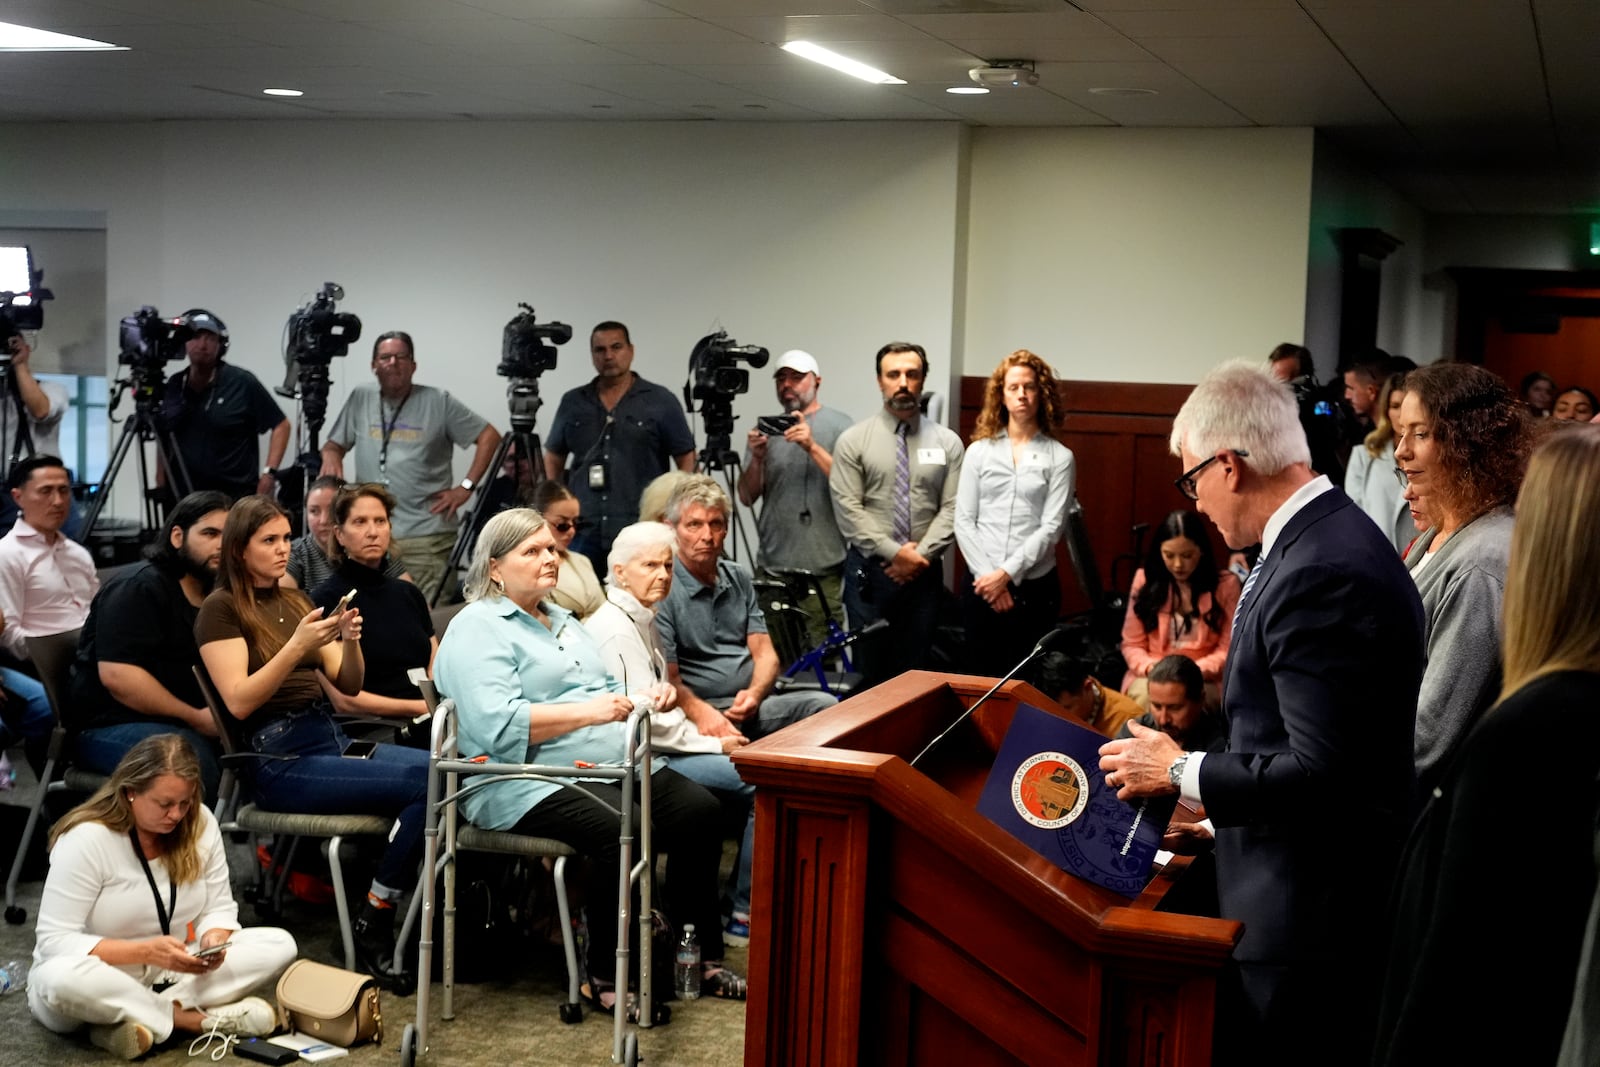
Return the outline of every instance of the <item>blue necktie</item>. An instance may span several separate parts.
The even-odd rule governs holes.
[[[1265,560],[1265,553],[1257,561],[1248,574],[1243,586],[1233,614],[1231,626],[1236,628],[1247,598],[1256,580]]]

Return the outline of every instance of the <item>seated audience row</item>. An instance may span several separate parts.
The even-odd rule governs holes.
[[[1559,392],[1555,380],[1543,372],[1535,371],[1522,378],[1519,392],[1521,403],[1534,418],[1552,417],[1564,421],[1588,422],[1600,414],[1600,403],[1593,392],[1582,386],[1574,384]]]

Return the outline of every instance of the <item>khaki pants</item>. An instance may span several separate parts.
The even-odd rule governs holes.
[[[392,551],[397,552],[406,571],[431,604],[442,580],[446,583],[444,594],[438,599],[440,604],[451,604],[459,588],[458,575],[448,567],[448,561],[457,539],[457,532],[443,532],[436,534],[410,538],[395,538],[392,544]]]

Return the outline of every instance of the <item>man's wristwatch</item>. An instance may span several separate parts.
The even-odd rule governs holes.
[[[461,482],[458,487],[470,492],[475,486],[474,480],[469,477],[465,477]]]
[[[1184,770],[1190,754],[1186,752],[1181,754],[1169,765],[1168,772],[1169,784],[1175,789],[1181,790]]]

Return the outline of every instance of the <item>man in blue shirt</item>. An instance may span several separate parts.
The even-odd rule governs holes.
[[[560,402],[545,447],[545,476],[568,485],[579,501],[584,525],[569,549],[583,553],[602,571],[613,540],[622,528],[638,520],[639,495],[647,484],[674,464],[682,471],[694,471],[696,446],[677,398],[667,388],[647,381],[631,370],[635,352],[626,325],[608,320],[597,325],[591,333],[591,354],[597,375],[589,384],[566,392]]]

